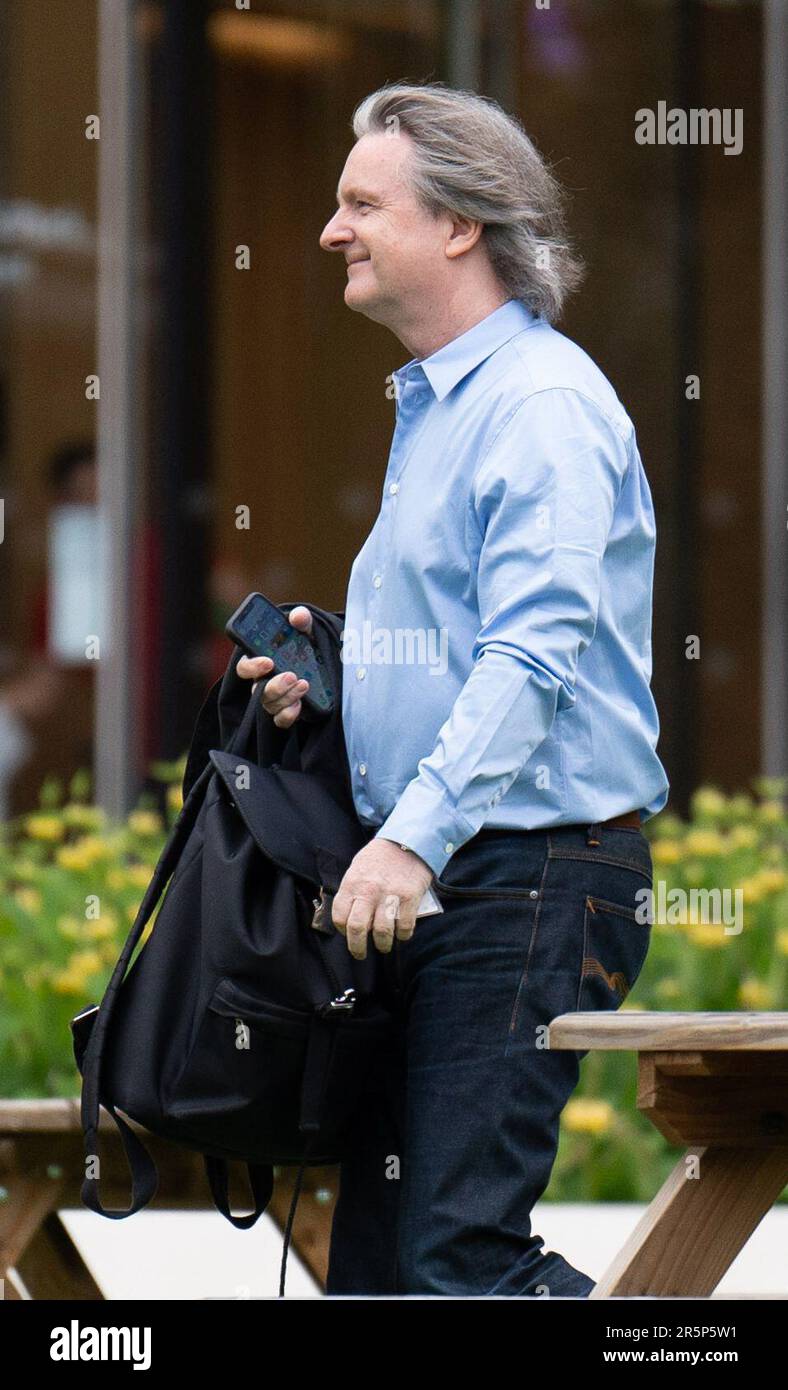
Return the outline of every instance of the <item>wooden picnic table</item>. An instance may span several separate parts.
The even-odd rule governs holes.
[[[788,1012],[624,1012],[575,1012],[557,1016],[549,1026],[549,1048],[584,1051],[635,1049],[638,1054],[638,1107],[671,1143],[687,1148],[618,1254],[590,1294],[591,1299],[625,1295],[710,1296],[757,1226],[788,1184]]]
[[[0,1100],[0,1280],[4,1280],[5,1298],[101,1300],[104,1296],[60,1217],[61,1209],[84,1209],[80,1193],[85,1168],[79,1099]],[[148,1210],[163,1209],[215,1211],[201,1155],[163,1140],[130,1121],[143,1138],[159,1170],[159,1188]],[[306,1168],[290,1244],[320,1285],[324,1287],[333,1203],[320,1199],[338,1188],[338,1167]],[[129,1206],[130,1181],[120,1136],[109,1114],[102,1108],[100,1115],[102,1168],[101,1195],[104,1206],[120,1208]],[[285,1167],[278,1172],[268,1213],[283,1231],[297,1170]],[[231,1164],[230,1198],[233,1212],[250,1210],[251,1199],[241,1163]]]
[[[558,1016],[549,1026],[549,1047],[582,1051],[635,1049],[638,1053],[638,1107],[670,1142],[687,1149],[592,1293],[591,1298],[634,1295],[709,1296],[788,1182],[788,1013],[680,1013],[633,1011],[574,1013]],[[34,1299],[100,1299],[104,1297],[59,1216],[59,1209],[82,1207],[83,1144],[78,1100],[0,1100],[0,1279],[5,1279],[5,1298],[19,1297],[14,1270]],[[306,1168],[291,1245],[324,1288],[333,1202],[324,1199],[338,1188],[338,1167]],[[201,1157],[138,1127],[160,1172],[159,1188],[150,1209],[213,1210]],[[100,1123],[104,1169],[101,1195],[106,1206],[125,1207],[130,1199],[126,1163],[116,1127],[102,1108]],[[269,1213],[283,1230],[297,1170],[286,1167],[278,1173]],[[240,1164],[233,1164],[230,1190],[233,1211],[248,1210],[248,1192]]]

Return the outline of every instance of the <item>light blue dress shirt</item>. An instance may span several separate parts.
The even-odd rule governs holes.
[[[656,531],[652,500],[630,420],[606,378],[581,348],[512,298],[427,359],[415,359],[394,373],[396,420],[379,515],[351,569],[344,617],[342,713],[356,812],[378,835],[413,848],[439,876],[453,853],[483,826],[535,829],[603,820],[638,808],[644,821],[665,806],[670,785],[656,749],[660,724],[650,688],[652,587]]]

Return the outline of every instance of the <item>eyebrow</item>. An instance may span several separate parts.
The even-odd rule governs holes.
[[[350,188],[347,192],[348,201],[354,198],[360,198],[365,201],[369,199],[373,201],[376,195],[367,190],[361,189]],[[340,204],[341,198],[339,187],[336,188],[336,201]]]

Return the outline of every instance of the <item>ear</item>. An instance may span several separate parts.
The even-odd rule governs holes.
[[[446,255],[452,258],[467,253],[477,244],[483,229],[483,224],[476,220],[460,215],[454,215],[451,220],[448,238],[445,247]]]

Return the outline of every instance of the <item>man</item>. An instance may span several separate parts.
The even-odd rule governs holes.
[[[334,901],[333,918],[355,956],[365,955],[368,935],[387,959],[403,1005],[404,1050],[365,1110],[354,1157],[342,1165],[327,1284],[329,1294],[588,1295],[594,1282],[531,1234],[529,1212],[546,1187],[555,1156],[560,1113],[577,1082],[582,1053],[546,1049],[546,1027],[555,1015],[575,1009],[616,1009],[640,972],[650,939],[637,893],[651,885],[651,856],[640,823],[665,805],[669,783],[655,751],[659,725],[651,691],[651,592],[655,539],[652,503],[631,423],[606,378],[582,350],[550,326],[580,272],[564,238],[559,188],[520,126],[489,100],[442,86],[397,84],[366,97],[354,115],[355,137],[320,245],[345,257],[347,306],[390,328],[413,358],[395,373],[397,416],[379,516],[351,570],[343,636],[343,719],[357,812],[377,833],[352,861]],[[268,682],[263,703],[281,727],[299,716],[304,685],[283,674]],[[444,911],[415,920],[419,901],[430,883]],[[271,663],[243,658],[238,674],[259,678]],[[295,609],[293,624],[308,631],[309,610]],[[365,631],[383,642],[371,654]]]

